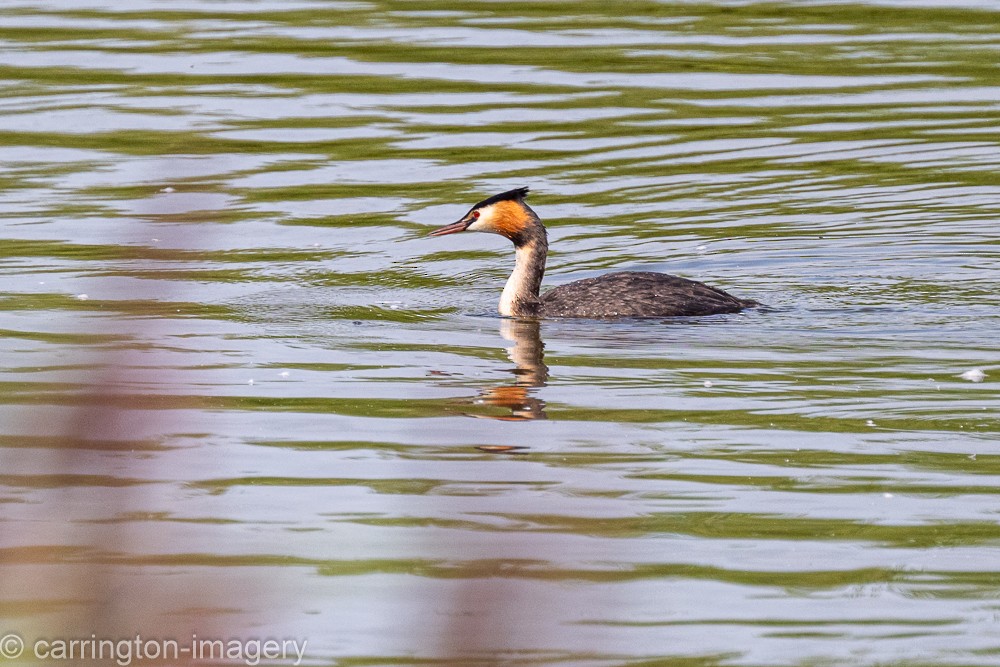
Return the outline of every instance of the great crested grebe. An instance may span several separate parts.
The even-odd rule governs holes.
[[[429,236],[440,236],[466,231],[488,232],[502,235],[514,243],[516,255],[516,265],[503,290],[498,309],[501,315],[512,317],[619,318],[691,316],[738,312],[744,308],[761,305],[755,301],[741,299],[702,283],[671,275],[651,272],[622,272],[581,280],[560,286],[539,295],[548,249],[546,230],[536,213],[524,201],[529,188],[522,187],[495,195],[476,204],[458,221],[430,232]]]

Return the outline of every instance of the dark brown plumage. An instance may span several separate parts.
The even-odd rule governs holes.
[[[538,311],[542,317],[617,318],[695,316],[738,312],[744,308],[760,305],[755,301],[739,299],[719,289],[698,282],[667,274],[648,272],[620,272],[574,282],[554,288],[541,295]]]

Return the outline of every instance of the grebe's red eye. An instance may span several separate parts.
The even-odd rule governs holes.
[[[473,211],[472,215],[473,219],[477,219],[480,217],[480,213],[477,209],[477,211]]]

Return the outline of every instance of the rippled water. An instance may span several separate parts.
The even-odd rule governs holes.
[[[991,0],[949,1],[562,3],[7,0],[2,11],[0,63],[0,344],[3,349],[0,454],[0,629],[30,639],[75,633],[308,638],[311,664],[709,665],[714,664],[1000,664],[1000,398],[999,5]],[[505,240],[479,235],[425,237],[489,194],[525,185],[550,232],[549,286],[616,270],[658,270],[696,278],[770,306],[743,314],[667,322],[503,321],[494,312],[513,257]]]

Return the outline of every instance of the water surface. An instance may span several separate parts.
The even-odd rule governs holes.
[[[0,213],[0,345],[2,349],[0,465],[0,629],[32,639],[60,634],[308,638],[310,664],[729,665],[998,664],[1000,321],[998,6],[992,2],[820,2],[540,3],[10,0],[0,22]],[[551,237],[548,286],[616,270],[670,271],[768,303],[768,310],[668,322],[504,321],[494,311],[513,256],[505,240],[484,235],[425,236],[489,194],[526,185]]]

